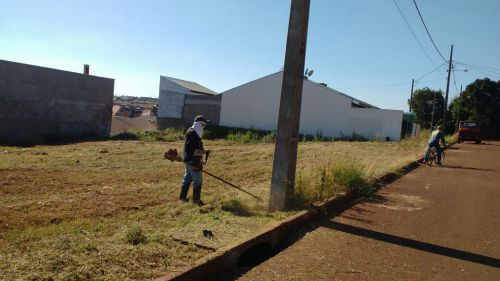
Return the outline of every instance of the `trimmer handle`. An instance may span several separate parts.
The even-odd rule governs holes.
[[[205,162],[204,163],[206,164],[208,160],[209,156],[211,152],[210,150],[206,150],[205,157]]]

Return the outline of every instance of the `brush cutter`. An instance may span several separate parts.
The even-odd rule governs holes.
[[[202,172],[220,181],[249,195],[260,202],[264,201],[259,197],[235,185],[211,173],[205,170],[201,169]],[[168,151],[164,153],[164,158],[169,160],[172,162],[183,162],[182,158],[178,153],[176,149],[169,149]],[[204,163],[208,162],[208,158],[210,153],[211,152],[207,151]]]

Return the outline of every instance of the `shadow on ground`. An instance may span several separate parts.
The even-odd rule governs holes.
[[[325,220],[321,226],[335,230],[355,235],[373,239],[385,242],[428,252],[453,258],[476,263],[496,268],[500,268],[500,259],[451,248],[428,243],[402,237],[362,228],[329,220]]]
[[[470,170],[485,171],[492,172],[496,172],[496,170],[490,169],[478,168],[474,167],[470,167],[455,165],[444,164],[441,166],[436,166],[434,167],[444,168],[459,169]]]

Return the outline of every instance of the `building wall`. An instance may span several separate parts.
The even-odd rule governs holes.
[[[198,115],[202,115],[206,117],[214,125],[219,125],[220,112],[221,106],[221,95],[210,96],[200,95],[187,95],[185,98],[185,103],[183,109],[183,123],[189,124],[193,122],[194,118]]]
[[[76,138],[107,137],[110,135],[114,84],[114,80],[110,79],[24,64],[0,60],[0,142],[16,144],[51,141],[58,141]]]
[[[401,137],[401,130],[403,114],[403,111],[399,110],[388,110],[364,108],[352,108],[350,111],[351,126],[354,133],[368,139],[380,139],[384,140],[387,138],[392,141],[398,141]]]
[[[399,140],[402,117],[402,111],[351,107],[352,98],[331,89],[304,79],[299,133],[312,135],[318,133],[331,137],[350,137],[355,133],[369,139],[388,137],[392,140]],[[220,125],[232,127],[266,130],[270,131],[276,130],[278,117],[283,73],[278,72],[222,93]]]
[[[282,75],[273,74],[252,82],[240,86],[222,93],[220,120],[220,125],[232,127],[257,129],[262,130],[275,130],[277,126],[277,120],[279,111],[280,95],[275,93],[281,93],[281,83]]]
[[[158,107],[158,118],[165,118],[182,119],[183,108],[185,95],[190,94],[190,90],[166,78],[167,77],[160,76],[160,81]]]
[[[349,122],[349,112],[351,109],[351,103],[352,99],[344,95],[333,93],[331,89],[314,83],[305,79],[303,87],[300,128],[300,134],[306,134],[313,135],[320,132],[325,136],[336,137],[347,135],[351,135],[351,128]],[[282,79],[278,82],[281,84]]]
[[[279,110],[282,80],[282,71],[243,85],[223,93],[222,98],[220,120],[220,124],[224,126],[265,130],[276,130]],[[350,99],[342,95],[336,95],[326,88],[306,80],[304,81],[301,111],[300,130],[300,134],[315,134],[320,132],[334,137],[349,130],[348,108],[350,108]]]
[[[180,128],[191,125],[196,115],[204,115],[207,119],[211,120],[212,124],[218,125],[220,116],[220,107],[221,99],[220,95],[213,96],[198,94],[192,94],[190,90],[176,83],[165,77],[161,76],[160,79],[160,87],[158,113],[158,130],[164,130],[165,128],[172,127]]]

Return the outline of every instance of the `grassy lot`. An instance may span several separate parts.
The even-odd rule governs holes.
[[[296,211],[268,214],[266,210],[274,149],[274,144],[241,144],[225,141],[205,141],[205,147],[214,151],[205,169],[262,197],[266,202],[261,203],[205,175],[202,198],[208,205],[201,207],[177,201],[184,165],[163,160],[163,152],[170,148],[182,149],[182,142],[106,141],[53,146],[37,146],[28,148],[0,147],[0,280],[145,280],[178,270],[220,247],[249,237],[291,215]],[[332,178],[345,174],[341,168],[356,169],[364,184],[421,157],[424,147],[418,142],[405,141],[398,143],[372,142],[307,142],[299,144],[297,186],[302,203],[325,198],[343,189],[327,187],[336,183]],[[203,235],[203,230],[210,230],[214,235],[211,239]]]

